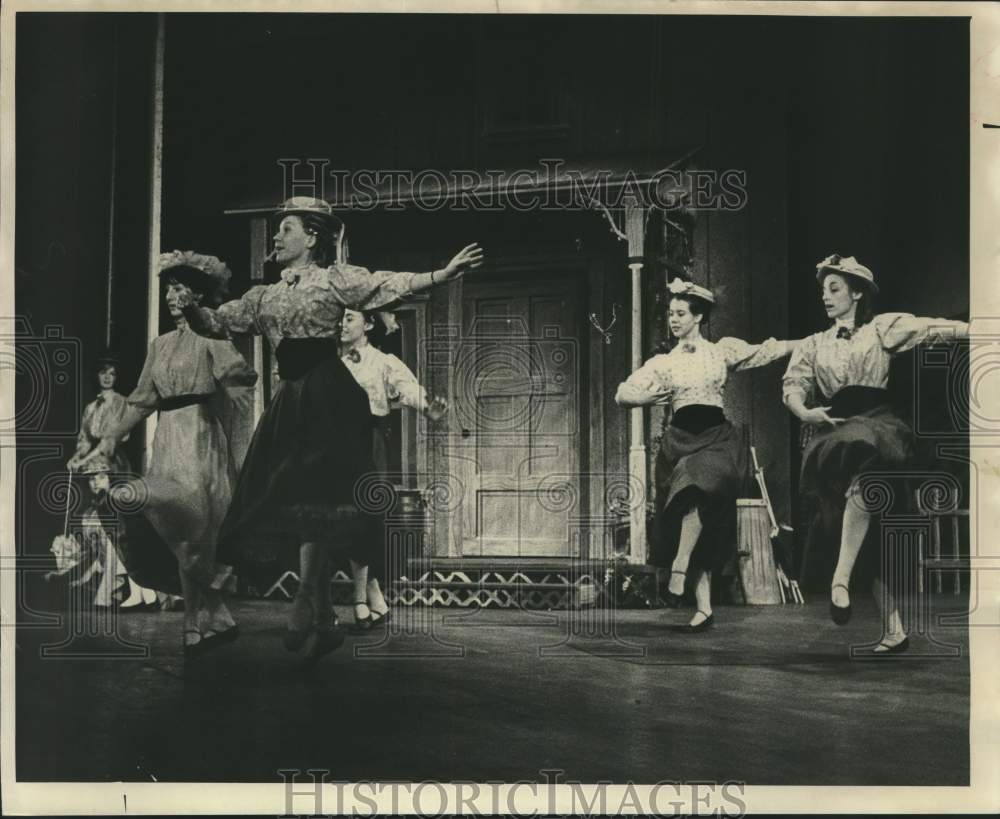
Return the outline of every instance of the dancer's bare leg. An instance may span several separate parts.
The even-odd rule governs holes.
[[[381,616],[385,615],[390,610],[381,589],[378,578],[370,578],[367,583],[366,593],[369,607],[372,612]]]
[[[699,569],[695,581],[695,587],[696,611],[689,624],[689,625],[696,626],[707,620],[712,613],[711,600],[711,572]]]
[[[368,599],[367,595],[368,577],[368,565],[359,563],[352,559],[350,563],[353,579],[353,590],[354,612],[356,620],[366,620],[370,615],[370,611],[367,603]]]
[[[877,577],[873,582],[872,591],[879,606],[883,624],[883,637],[881,644],[889,648],[893,647],[903,642],[907,636],[900,614],[897,600],[883,579]],[[880,654],[880,649],[876,647],[875,652]]]
[[[323,549],[320,558],[320,564],[316,600],[317,606],[315,624],[318,629],[332,629],[336,624],[337,620],[333,605],[331,585],[334,563],[328,549]]]
[[[702,532],[702,522],[697,507],[693,508],[685,514],[682,520],[677,554],[672,564],[668,590],[674,595],[682,595],[684,591],[685,578],[690,558]]]
[[[184,645],[195,645],[200,642],[202,633],[200,619],[202,611],[202,595],[199,585],[191,573],[181,568],[179,574],[182,592],[185,602],[183,622],[184,635],[183,639]]]
[[[202,594],[207,615],[207,628],[214,632],[219,633],[226,631],[236,625],[235,620],[225,603],[223,594],[220,589],[204,588]]]
[[[289,618],[288,630],[298,633],[307,633],[313,626],[316,614],[316,599],[324,552],[319,543],[307,542],[300,546],[300,583]]]
[[[850,605],[849,587],[851,575],[863,542],[869,528],[871,515],[864,507],[857,490],[857,484],[853,484],[849,492],[843,515],[840,550],[831,585],[831,599],[834,605],[843,608]]]

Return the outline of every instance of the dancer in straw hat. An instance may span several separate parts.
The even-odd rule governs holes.
[[[374,422],[366,395],[339,358],[339,343],[344,308],[377,309],[414,293],[451,281],[482,262],[484,253],[475,243],[462,249],[445,268],[429,273],[373,273],[343,260],[343,224],[325,201],[297,196],[279,207],[273,255],[283,268],[278,283],[253,287],[243,297],[212,310],[188,302],[183,309],[195,331],[221,339],[238,332],[266,335],[274,350],[282,383],[257,427],[220,535],[219,552],[229,561],[275,558],[287,547],[298,547],[301,581],[289,619],[284,645],[292,652],[304,649],[307,666],[343,643],[343,632],[336,628],[327,578],[330,549],[343,549],[360,562],[366,559],[355,550],[371,547],[371,518],[354,500],[360,477],[373,471],[371,441]]]
[[[859,477],[865,472],[901,469],[911,462],[914,450],[912,432],[891,408],[887,390],[891,357],[931,338],[967,338],[968,323],[919,317],[902,313],[873,314],[873,301],[878,291],[872,271],[853,258],[833,254],[817,264],[816,275],[824,308],[832,324],[826,329],[806,338],[791,357],[784,379],[784,403],[803,422],[817,428],[803,455],[800,490],[819,499],[825,518],[838,520],[842,532],[831,582],[830,614],[835,623],[845,625],[851,617],[850,581],[873,580],[873,591],[883,608],[883,640],[873,649],[876,654],[902,653],[909,645],[896,600],[890,595],[878,546],[862,549],[872,517],[863,498]],[[806,396],[819,395],[822,405],[807,409]]]
[[[735,338],[723,338],[714,344],[702,336],[702,326],[717,301],[711,290],[677,278],[669,286],[668,327],[678,343],[669,353],[654,356],[619,386],[614,400],[621,406],[634,407],[663,404],[672,408],[669,424],[664,427],[656,463],[656,516],[651,539],[651,563],[671,569],[666,595],[668,605],[679,606],[688,578],[693,583],[697,609],[684,631],[703,632],[715,623],[711,602],[711,578],[735,549],[736,500],[746,469],[746,451],[741,435],[724,414],[723,392],[730,372],[762,366],[788,355],[799,342],[770,339],[757,346]]]

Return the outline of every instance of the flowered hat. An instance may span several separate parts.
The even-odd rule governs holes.
[[[169,253],[161,254],[159,261],[159,276],[167,275],[205,294],[207,300],[218,303],[226,298],[232,274],[227,265],[215,256],[201,254],[191,251],[182,251],[176,250]]]
[[[679,278],[674,278],[667,287],[668,293],[672,296],[691,296],[699,298],[711,304],[715,304],[715,297],[711,290],[697,285],[694,282],[683,280]]]
[[[828,270],[864,280],[874,293],[878,293],[878,288],[874,280],[874,276],[871,270],[858,262],[855,257],[843,257],[838,254],[832,254],[816,265],[817,272],[816,277],[818,282],[822,283]]]

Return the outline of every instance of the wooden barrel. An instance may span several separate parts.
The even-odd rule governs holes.
[[[768,605],[781,603],[781,596],[770,536],[770,523],[765,501],[761,499],[737,499],[737,536],[740,576],[746,605]]]

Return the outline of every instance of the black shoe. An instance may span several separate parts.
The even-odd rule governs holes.
[[[834,623],[841,626],[846,624],[851,620],[852,610],[850,603],[847,607],[842,607],[835,605],[831,598],[829,606],[830,616]],[[841,584],[836,584],[831,587],[831,591],[836,588],[840,587],[849,592],[848,586]]]
[[[668,586],[663,594],[663,599],[666,606],[670,608],[678,608],[681,604],[683,597],[683,591],[679,594],[670,591]],[[686,572],[671,570],[670,575],[680,575],[686,579]]]
[[[877,656],[881,656],[904,653],[908,649],[909,645],[908,637],[906,637],[899,643],[892,646],[882,642],[871,652]]]
[[[392,620],[392,611],[388,610],[383,614],[372,612],[371,619],[371,626],[374,627],[385,626]]]
[[[688,633],[697,633],[710,629],[714,623],[714,614],[708,614],[703,611],[699,610],[695,613],[701,613],[706,616],[706,619],[696,625],[688,624],[680,629],[687,634]]]
[[[362,618],[357,615],[357,608],[364,605],[367,609],[367,602],[354,602],[355,614],[354,623],[350,626],[349,630],[351,634],[364,634],[371,630],[375,622],[370,611],[366,617]]]

